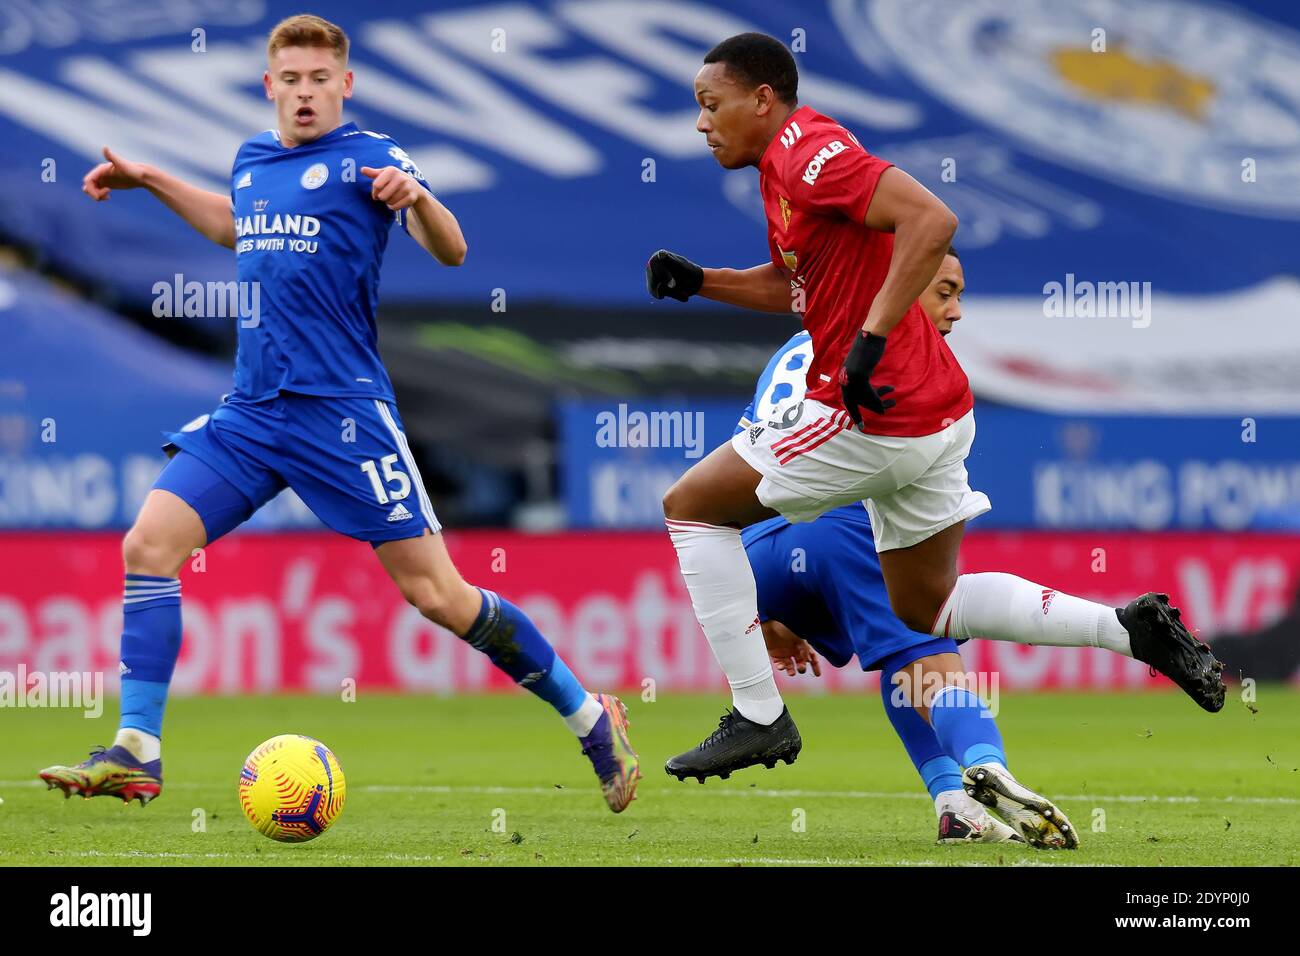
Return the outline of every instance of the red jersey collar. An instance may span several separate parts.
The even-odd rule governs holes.
[[[776,150],[781,141],[781,132],[778,132],[769,143],[761,157],[758,166],[760,172],[766,172],[774,168],[776,161]],[[786,123],[782,128],[783,132],[791,122],[802,121],[806,122],[816,113],[810,106],[804,105],[799,107],[787,117]]]

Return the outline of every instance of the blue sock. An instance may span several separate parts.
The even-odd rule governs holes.
[[[951,685],[939,689],[930,706],[931,723],[938,739],[949,756],[964,767],[991,762],[1006,766],[1007,762],[1002,747],[1002,739],[995,721],[978,696],[964,688]]]
[[[160,738],[164,708],[170,682],[180,650],[182,634],[179,579],[127,573],[125,577],[123,627],[120,658],[124,668],[121,681],[121,713],[120,728],[136,729]]]
[[[483,604],[475,621],[463,638],[467,643],[486,654],[495,666],[507,674],[518,684],[552,705],[563,718],[575,713],[587,699],[588,693],[531,621],[518,607],[491,591],[478,588],[483,597]]]
[[[897,669],[889,668],[881,672],[881,695],[888,718],[933,800],[942,792],[962,789],[961,768],[945,751],[934,730],[911,705],[894,699],[894,686],[892,678]]]

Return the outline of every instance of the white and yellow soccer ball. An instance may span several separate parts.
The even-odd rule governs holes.
[[[239,782],[239,800],[246,817],[257,831],[274,840],[293,843],[312,840],[330,827],[342,811],[347,793],[344,774],[334,753],[320,741],[304,735],[284,734],[267,740],[252,751],[244,763]]]

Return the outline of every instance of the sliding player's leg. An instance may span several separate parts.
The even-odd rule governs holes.
[[[49,787],[84,796],[110,795],[144,804],[160,794],[162,783],[161,740],[165,705],[182,638],[181,601],[179,571],[198,549],[207,547],[239,524],[284,486],[276,474],[258,465],[256,456],[245,456],[245,468],[235,464],[239,439],[229,442],[207,421],[196,430],[182,435],[183,449],[164,468],[122,543],[125,571],[121,651],[120,723],[113,745],[75,766],[52,766],[39,774]]]
[[[830,511],[811,523],[791,524],[780,517],[746,528],[742,536],[758,589],[759,609],[766,637],[772,624],[779,622],[782,629],[809,643],[831,665],[842,668],[856,656],[863,669],[881,671],[881,689],[888,717],[934,802],[939,825],[939,843],[1020,839],[1016,831],[995,819],[963,790],[960,766],[945,751],[933,729],[913,707],[898,702],[893,677],[899,669],[931,654],[956,649],[952,642],[908,629],[892,612],[875,551],[872,531],[865,508],[859,503]]]
[[[1214,712],[1223,707],[1222,664],[1181,624],[1179,611],[1169,605],[1167,596],[1153,593],[1141,596],[1122,609],[1078,598],[1006,573],[957,574],[957,559],[966,520],[988,510],[988,499],[970,489],[965,464],[974,436],[973,412],[942,433],[919,440],[947,439],[927,471],[894,492],[867,501],[882,569],[895,613],[911,628],[956,639],[980,638],[1060,646],[1101,647],[1142,661],[1172,679],[1205,709]]]
[[[963,790],[960,765],[949,756],[933,729],[915,709],[899,702],[893,677],[899,669],[923,657],[956,649],[954,644],[908,628],[892,613],[866,510],[860,503],[830,511],[811,523],[791,524],[782,521],[763,539],[746,544],[759,586],[760,612],[790,625],[829,661],[839,667],[855,655],[864,671],[880,670],[882,695],[887,715],[934,802],[939,826],[939,842],[997,842],[1019,838],[1017,833],[993,817]],[[792,594],[775,606],[769,603],[768,590]]]
[[[886,715],[933,802],[938,822],[938,843],[947,843],[1024,841],[1018,832],[990,815],[985,807],[967,794],[963,786],[962,767],[948,752],[931,725],[901,694],[899,672],[915,662],[917,652],[925,655],[933,651],[933,645],[922,645],[894,655],[877,665],[880,671],[880,692]]]
[[[881,670],[882,690],[889,717],[937,804],[941,843],[963,839],[1000,841],[1020,833],[1040,845],[1069,845],[1073,839],[1063,815],[1047,801],[1018,784],[1008,771],[996,722],[979,698],[965,689],[970,684],[954,641],[909,628],[891,612],[874,548],[874,531],[861,505],[838,508],[809,523],[770,522],[745,532],[746,548],[759,590],[761,616],[778,620],[838,666],[855,654],[865,670]],[[988,803],[1016,829],[994,822],[972,797],[983,800],[992,784],[996,780],[1009,795]],[[980,775],[966,795],[953,792],[963,786],[959,768],[965,766]]]
[[[731,772],[758,764],[773,766],[778,759],[793,763],[801,745],[798,731],[778,691],[761,633],[754,577],[741,540],[740,528],[775,514],[758,502],[755,492],[761,476],[726,443],[694,466],[671,487],[663,500],[666,521],[694,612],[731,687],[733,708],[724,715],[717,729],[696,747],[671,759],[665,767],[670,774],[695,776],[702,782],[708,776],[728,777]]]
[[[968,794],[995,812],[1031,844],[1041,848],[1073,849],[1078,846],[1077,835],[1064,814],[1049,800],[1024,786],[1011,774],[996,721],[984,702],[969,688],[971,683],[952,640],[939,638],[932,645],[915,649],[930,652],[905,664],[906,656],[898,655],[882,669],[882,683],[886,677],[893,688],[886,707],[914,709],[917,715],[930,725],[945,755],[965,769],[962,780]]]
[[[637,758],[627,740],[625,707],[615,696],[589,694],[521,609],[491,591],[471,586],[462,578],[448,555],[435,515],[393,403],[370,398],[287,395],[283,399],[285,448],[279,464],[291,486],[320,519],[335,531],[372,544],[380,561],[404,598],[426,618],[451,631],[483,653],[511,679],[552,706],[579,740],[596,770],[608,805],[618,813],[633,799],[639,772]]]

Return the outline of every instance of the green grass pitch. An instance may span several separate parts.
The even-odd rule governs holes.
[[[591,864],[1094,865],[1295,865],[1300,861],[1300,694],[1294,688],[1261,687],[1254,712],[1231,694],[1224,713],[1209,716],[1177,693],[1002,695],[999,718],[1012,768],[1024,782],[1055,798],[1081,833],[1080,851],[1048,853],[1015,846],[937,847],[935,815],[874,695],[790,698],[806,745],[796,765],[743,771],[727,781],[678,782],[662,772],[664,758],[695,743],[713,727],[725,701],[721,696],[664,694],[650,704],[628,694],[632,734],[645,771],[637,801],[621,816],[609,813],[576,743],[547,708],[523,693],[459,698],[365,695],[350,703],[319,697],[188,698],[168,705],[164,794],[145,809],[110,798],[65,800],[36,781],[34,772],[49,763],[78,761],[91,745],[111,742],[115,701],[99,721],[63,710],[9,710],[0,715],[5,736],[0,761],[0,865],[587,865]],[[317,735],[336,751],[348,778],[347,805],[333,829],[312,843],[281,846],[254,833],[241,814],[235,794],[242,759],[261,740],[285,731]]]

